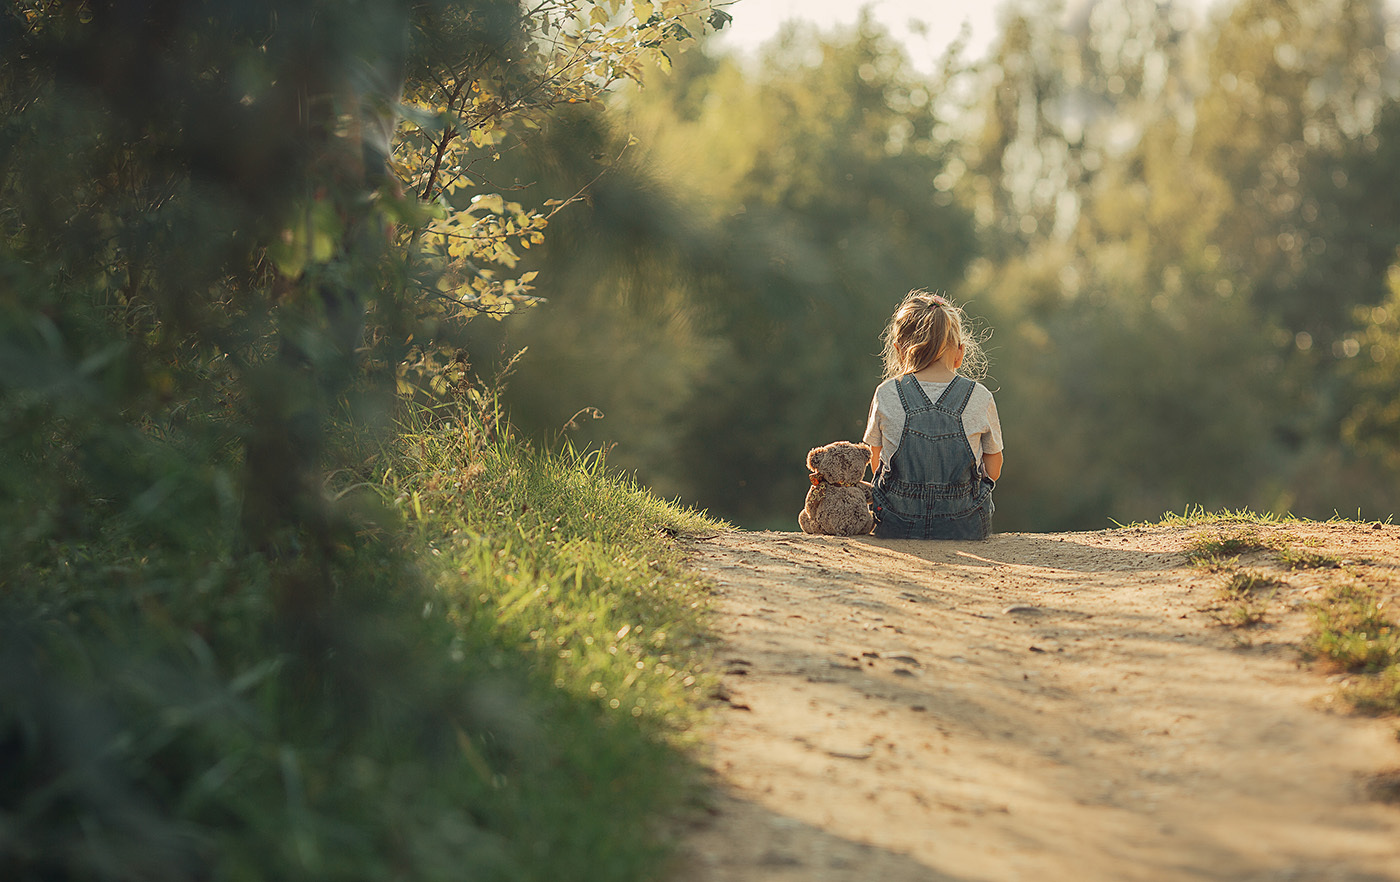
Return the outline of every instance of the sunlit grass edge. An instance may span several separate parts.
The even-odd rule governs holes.
[[[576,857],[607,853],[614,869],[591,865],[590,878],[635,879],[654,872],[668,850],[667,819],[698,791],[693,756],[704,701],[716,682],[707,665],[711,638],[706,629],[711,597],[695,571],[685,566],[684,539],[713,535],[733,528],[691,508],[656,497],[629,476],[609,469],[603,451],[577,449],[566,442],[549,451],[518,442],[506,422],[463,413],[447,418],[423,409],[406,414],[374,480],[361,485],[397,512],[407,529],[406,547],[431,586],[433,598],[425,615],[441,615],[455,634],[457,657],[523,671],[535,706],[557,709],[537,717],[537,733],[565,784],[543,782],[526,812],[539,822],[538,839],[577,842]],[[490,744],[466,736],[463,749],[489,758]],[[545,860],[539,867],[564,872],[566,864]]]
[[[15,754],[10,846],[0,845],[0,876],[26,878],[40,865],[87,878],[161,878],[196,864],[219,878],[480,880],[484,882],[538,882],[578,876],[614,882],[655,878],[668,851],[666,820],[694,791],[693,734],[711,678],[707,670],[706,595],[675,536],[712,534],[726,525],[654,497],[589,451],[540,452],[514,442],[505,426],[464,419],[455,423],[418,413],[397,434],[346,437],[328,488],[338,514],[323,564],[333,591],[319,606],[298,605],[312,555],[279,557],[241,549],[223,532],[225,511],[193,506],[157,512],[170,528],[151,537],[94,503],[96,530],[55,545],[31,543],[1,563],[0,734]]]
[[[602,707],[635,718],[669,738],[684,737],[703,687],[704,618],[709,601],[699,577],[683,566],[684,553],[672,537],[711,534],[731,528],[702,513],[656,497],[627,476],[609,472],[603,451],[578,450],[567,444],[552,452],[519,444],[507,430],[466,420],[435,421],[418,412],[401,428],[399,452],[382,485],[413,528],[449,618],[462,629],[486,628],[527,655],[540,679],[572,695],[589,697]]]
[[[1151,527],[1195,527],[1231,524],[1277,525],[1315,523],[1368,525],[1378,523],[1389,525],[1393,520],[1393,515],[1387,515],[1384,520],[1366,519],[1359,510],[1354,518],[1334,512],[1333,516],[1325,521],[1295,516],[1291,513],[1256,512],[1249,508],[1209,510],[1202,506],[1187,506],[1180,512],[1168,511],[1155,521],[1132,521],[1125,523],[1109,517],[1114,527],[1120,529]]]

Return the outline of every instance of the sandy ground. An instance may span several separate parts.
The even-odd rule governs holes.
[[[1400,767],[1397,722],[1345,714],[1337,697],[1339,677],[1303,664],[1297,647],[1309,624],[1309,600],[1328,579],[1360,579],[1400,594],[1400,526],[1293,524],[1262,529],[1276,541],[1344,559],[1345,569],[1287,571],[1268,553],[1240,563],[1273,571],[1287,583],[1269,602],[1264,624],[1232,628],[1219,592],[1225,576],[1188,564],[1184,551],[1201,528],[1151,527],[1076,534],[1002,534],[982,543],[889,541],[739,532],[693,541],[694,565],[714,580],[723,671],[704,756],[716,784],[709,802],[689,822],[672,882],[781,882],[787,880],[1400,880],[1400,806],[1377,795]]]

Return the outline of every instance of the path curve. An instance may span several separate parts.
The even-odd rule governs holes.
[[[736,532],[693,542],[694,565],[713,580],[723,676],[704,757],[716,783],[710,804],[689,824],[672,882],[1052,880],[1400,880],[1400,806],[1371,799],[1370,783],[1400,767],[1395,720],[1362,719],[1333,710],[1335,679],[1301,665],[1297,648],[1307,625],[1307,605],[1324,576],[1316,571],[1287,572],[1263,626],[1241,631],[1220,624],[1219,576],[1188,565],[1184,552],[1193,529],[1152,527],[1077,534],[1001,534],[983,542],[915,542]],[[1265,528],[1287,541],[1363,562],[1370,577],[1400,588],[1400,528],[1320,524]]]

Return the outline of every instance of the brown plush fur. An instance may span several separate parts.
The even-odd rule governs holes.
[[[813,483],[798,519],[803,533],[848,536],[869,534],[875,524],[871,508],[871,485],[861,479],[870,460],[870,449],[867,445],[841,441],[811,450],[806,459]]]

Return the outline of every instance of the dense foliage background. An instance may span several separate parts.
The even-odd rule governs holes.
[[[507,396],[516,420],[551,438],[585,405],[606,414],[571,431],[592,444],[616,443],[612,458],[653,487],[746,525],[794,529],[809,446],[859,437],[879,369],[877,332],[908,288],[940,289],[966,305],[984,326],[1009,457],[997,497],[999,530],[1097,528],[1199,504],[1318,516],[1389,517],[1400,498],[1400,137],[1400,37],[1394,9],[1377,0],[1239,0],[1201,21],[1181,5],[1136,0],[1065,5],[1011,4],[988,59],[972,62],[953,51],[931,76],[918,73],[872,22],[848,32],[787,31],[756,59],[684,55],[672,75],[615,96],[612,123],[576,119],[560,138],[585,127],[592,143],[561,176],[588,177],[588,153],[611,156],[637,142],[594,188],[591,205],[559,220],[540,260],[539,292],[551,302],[478,339],[477,357],[528,346]]]

